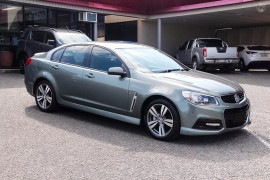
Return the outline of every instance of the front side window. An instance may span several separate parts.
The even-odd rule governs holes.
[[[86,64],[87,56],[89,47],[87,46],[71,46],[66,48],[61,58],[61,62],[65,63],[70,64],[81,66],[85,66]]]
[[[94,47],[92,51],[92,53],[90,63],[90,67],[94,69],[96,69],[102,71],[107,71],[112,67],[122,67],[122,62],[116,55],[109,51],[105,49],[98,47]]]
[[[43,40],[45,32],[43,31],[32,31],[32,34],[31,39],[38,42],[43,42]]]

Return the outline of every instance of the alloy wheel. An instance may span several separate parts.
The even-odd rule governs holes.
[[[147,123],[147,125],[149,129],[155,136],[160,137],[164,137],[166,136],[172,131],[173,127],[173,121],[174,121],[172,113],[168,107],[163,104],[153,104],[149,109],[147,113],[147,119],[146,117]]]
[[[197,70],[197,61],[195,59],[192,64],[192,68],[195,70]]]
[[[49,85],[47,84],[40,84],[37,89],[36,96],[37,103],[40,108],[44,110],[48,109],[50,107],[52,103],[53,97],[52,91]]]

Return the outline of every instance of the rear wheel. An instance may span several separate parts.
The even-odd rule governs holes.
[[[176,109],[171,103],[166,100],[162,99],[156,99],[148,104],[145,111],[144,116],[144,122],[150,134],[155,138],[159,140],[171,140],[176,138],[179,137],[180,133],[180,120],[179,115]]]
[[[57,110],[57,104],[55,92],[52,86],[48,81],[44,80],[44,81],[39,82],[36,87],[35,92],[35,97],[36,103],[39,109],[44,112],[52,112],[56,110]]]
[[[247,68],[243,59],[240,59],[239,63],[239,67],[240,71],[248,71],[248,68]]]
[[[203,65],[198,63],[198,59],[195,57],[193,57],[192,60],[192,69],[197,70],[204,70],[205,69]]]
[[[23,74],[24,74],[24,68],[25,62],[28,57],[26,54],[20,54],[18,58],[19,64],[20,73]]]

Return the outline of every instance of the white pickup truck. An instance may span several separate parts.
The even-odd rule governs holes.
[[[177,49],[176,57],[178,61],[188,66],[190,66],[194,69],[203,70],[209,67],[216,68],[218,68],[223,71],[227,72],[232,71],[238,66],[239,60],[237,56],[237,48],[235,47],[228,47],[228,46],[225,42],[220,39],[216,38],[197,38],[199,39],[194,39],[187,41],[181,46]]]

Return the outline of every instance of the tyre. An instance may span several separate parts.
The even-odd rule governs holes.
[[[156,99],[148,104],[145,110],[144,115],[144,121],[145,125],[148,130],[149,133],[155,138],[159,140],[171,140],[176,138],[180,136],[180,120],[179,115],[177,110],[169,101],[162,99]]]
[[[24,74],[24,66],[25,62],[28,57],[26,54],[20,54],[18,58],[19,68],[21,74]]]
[[[239,67],[240,71],[248,71],[248,68],[247,68],[243,59],[240,59],[239,63]]]
[[[36,87],[35,92],[35,97],[36,103],[39,109],[44,112],[52,112],[57,110],[57,104],[55,92],[52,85],[48,81],[44,80],[44,81],[39,82]]]
[[[201,66],[198,62],[197,58],[195,57],[193,57],[192,60],[192,69],[197,70],[204,70],[204,68],[202,64]]]

